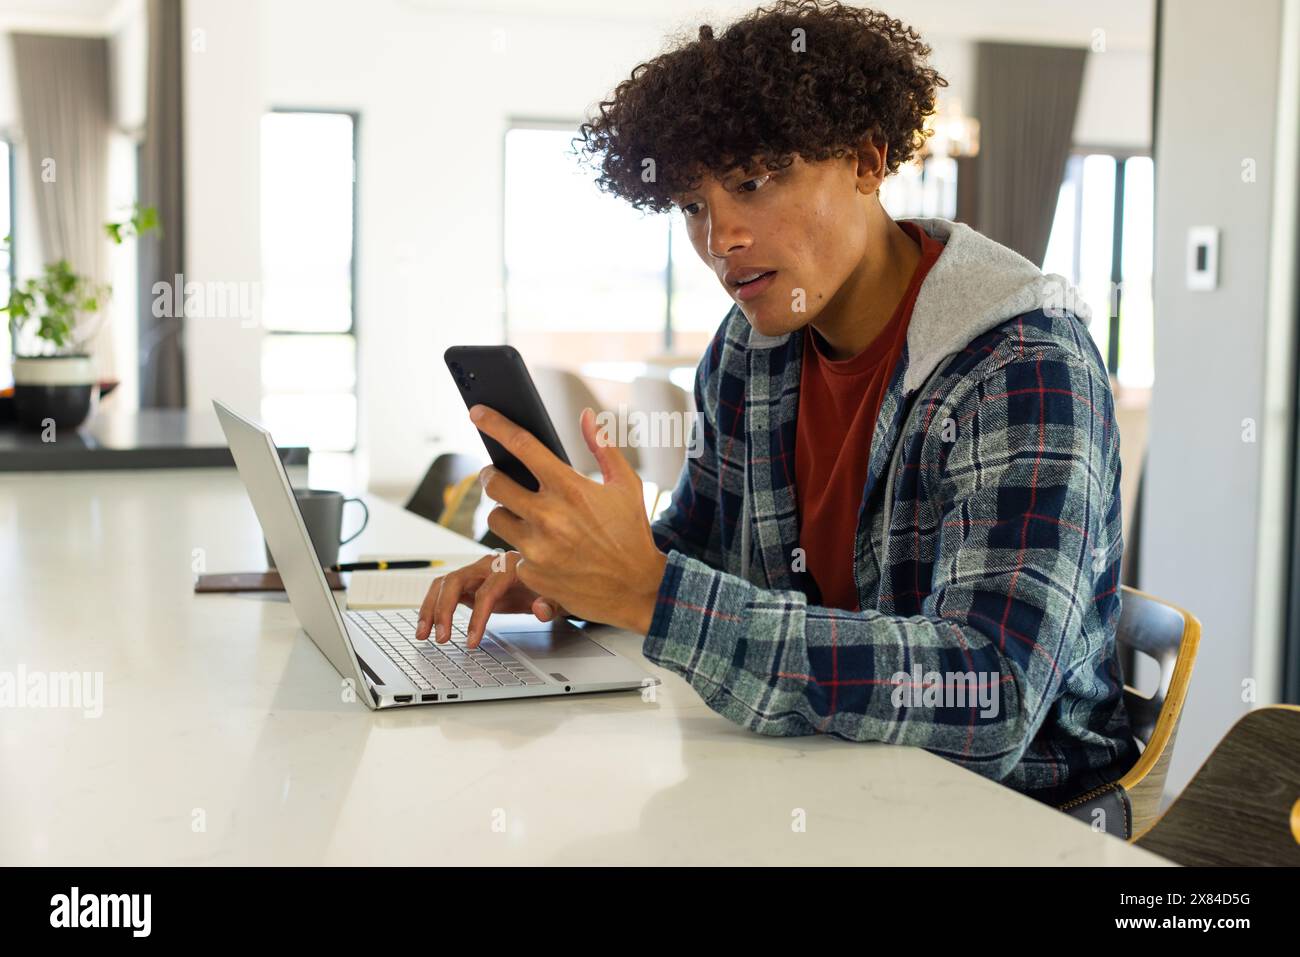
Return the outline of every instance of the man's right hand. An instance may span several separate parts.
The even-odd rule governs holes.
[[[531,611],[540,621],[552,621],[565,613],[555,603],[541,597],[518,580],[515,570],[523,555],[516,551],[486,555],[476,562],[433,580],[419,612],[416,638],[425,641],[433,631],[437,642],[444,643],[450,638],[452,617],[457,605],[463,604],[472,609],[467,631],[469,647],[477,647],[483,635],[489,615],[493,613],[519,613]]]

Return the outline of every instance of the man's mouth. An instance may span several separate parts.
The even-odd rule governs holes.
[[[759,295],[771,285],[772,279],[776,274],[776,270],[770,270],[739,277],[731,284],[737,297],[742,300],[749,300]]]

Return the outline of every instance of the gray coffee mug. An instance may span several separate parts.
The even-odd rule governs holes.
[[[368,508],[360,498],[347,498],[339,491],[313,489],[294,489],[296,500],[319,561],[322,567],[328,568],[338,563],[340,545],[349,543],[364,531],[368,523]],[[353,501],[363,508],[363,520],[361,526],[350,536],[342,538],[342,517],[344,505]],[[266,555],[269,569],[277,568],[268,545]]]

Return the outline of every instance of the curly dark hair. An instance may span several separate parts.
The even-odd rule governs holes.
[[[796,154],[811,162],[840,157],[856,149],[866,136],[886,145],[888,173],[894,173],[925,141],[924,121],[935,111],[936,89],[948,84],[926,61],[931,51],[915,30],[880,12],[827,0],[781,0],[768,7],[760,7],[727,27],[719,38],[708,24],[698,27],[698,36],[634,68],[575,136],[575,148],[598,173],[597,187],[629,201],[635,208],[664,212],[673,207],[669,197],[699,186],[704,171],[720,174],[738,168],[750,172],[754,156],[770,171],[787,167]]]

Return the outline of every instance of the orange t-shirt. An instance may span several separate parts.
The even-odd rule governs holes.
[[[906,290],[887,325],[864,351],[844,361],[826,358],[824,342],[811,326],[805,326],[796,439],[796,490],[800,521],[800,545],[804,550],[806,566],[822,593],[821,606],[859,610],[853,571],[857,520],[864,490],[874,429],[887,387],[904,348],[908,324],[921,283],[945,246],[910,221],[898,224],[921,248],[921,257]]]

